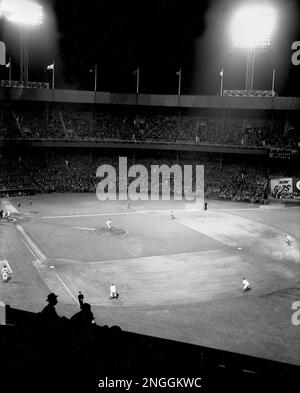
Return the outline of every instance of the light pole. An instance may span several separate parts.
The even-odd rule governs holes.
[[[29,32],[27,28],[23,25],[21,25],[20,32],[20,81],[27,83],[28,81],[28,42]]]
[[[255,59],[258,53],[269,48],[271,43],[271,36],[275,26],[275,21],[276,17],[275,12],[270,6],[264,5],[248,5],[250,6],[245,6],[239,9],[234,16],[232,22],[232,34],[234,46],[239,49],[245,52],[247,61],[246,67],[245,90],[253,90],[254,77],[255,63]]]
[[[20,81],[27,83],[28,81],[28,48],[29,28],[42,24],[43,15],[43,11],[41,6],[36,2],[32,0],[2,0],[1,6],[1,10],[3,14],[7,20],[20,26]]]

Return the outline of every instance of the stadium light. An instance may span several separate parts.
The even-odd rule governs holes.
[[[265,48],[270,46],[271,42],[271,37],[275,27],[276,18],[276,14],[273,8],[267,5],[249,5],[241,8],[236,12],[232,20],[231,30],[234,46],[247,49],[258,48]]]
[[[262,4],[244,6],[236,11],[233,17],[231,27],[231,32],[234,46],[237,48],[246,51],[247,61],[245,84],[245,90],[250,91],[253,89],[255,58],[258,51],[268,49],[271,43],[272,34],[275,28],[276,20],[276,13],[274,9],[268,5]]]
[[[43,10],[41,6],[37,3],[31,0],[2,0],[0,7],[0,12],[8,21],[25,26],[31,26],[38,25],[42,24],[43,16]]]
[[[21,41],[20,46],[20,81],[27,83],[28,81],[28,42],[29,28],[37,26],[42,24],[43,18],[43,10],[41,6],[36,2],[32,0],[2,0],[0,4],[0,15],[3,15],[7,20],[20,26],[20,37]]]

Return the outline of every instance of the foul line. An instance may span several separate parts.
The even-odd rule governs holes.
[[[41,261],[35,253],[31,248],[26,242],[23,238],[22,241],[24,244],[34,257],[36,262],[41,263],[39,264],[43,263]]]
[[[45,262],[46,260],[46,256],[41,252],[37,246],[29,237],[25,232],[23,228],[19,225],[17,225],[17,229],[20,231],[27,241],[26,242],[23,238],[22,240],[32,254],[36,259],[37,261],[41,260]],[[60,277],[59,277],[57,273],[55,271],[55,274],[58,279],[63,286],[75,301],[77,305],[79,303],[70,290]]]
[[[75,298],[71,291],[64,282],[55,271],[55,274],[58,279],[67,291],[72,297],[75,300],[76,304],[79,304],[78,300]]]
[[[36,257],[37,255],[39,260],[46,261],[46,257],[38,247],[30,238],[25,232],[21,225],[16,225],[17,228],[22,234],[25,238],[26,239],[28,244],[33,251],[34,251],[34,256]]]

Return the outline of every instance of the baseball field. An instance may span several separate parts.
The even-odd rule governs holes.
[[[300,300],[300,207],[267,206],[230,202],[208,201],[208,211],[187,209],[182,201],[146,201],[132,202],[129,207],[125,201],[99,202],[94,194],[46,194],[31,197],[32,207],[28,197],[11,198],[7,202],[17,209],[14,222],[0,221],[0,265],[7,264],[11,272],[11,280],[6,284],[0,284],[0,300],[15,308],[37,312],[45,306],[48,292],[55,292],[58,296],[57,313],[69,317],[78,311],[78,290],[84,294],[84,300],[90,304],[98,325],[118,325],[123,330],[196,344],[300,365],[300,327],[292,323],[292,303]],[[120,296],[116,301],[109,298],[109,287],[114,283]],[[245,293],[241,290],[243,276],[249,281],[252,289]],[[113,229],[108,230],[105,222],[110,217]],[[292,244],[288,245],[285,238],[286,233],[292,237]],[[170,210],[174,211],[175,219],[171,218]]]

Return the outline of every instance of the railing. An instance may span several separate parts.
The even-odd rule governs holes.
[[[19,195],[19,193],[28,195],[32,195],[35,194],[35,189],[31,187],[14,187],[12,188],[1,188],[0,191],[0,196],[6,196],[7,194],[10,196],[15,196]]]
[[[83,138],[36,138],[29,137],[23,138],[10,138],[0,137],[0,141],[14,141],[19,142],[23,141],[34,142],[71,142],[69,143],[78,142],[83,142],[92,143],[96,142],[101,143],[108,143],[131,144],[143,144],[166,145],[190,146],[223,147],[245,149],[255,149],[264,150],[272,148],[272,146],[240,145],[242,144],[229,144],[211,143],[205,142],[185,141],[181,140],[173,141],[167,141],[150,139],[142,140],[123,139],[113,138],[95,138],[91,137]]]

